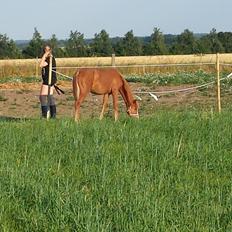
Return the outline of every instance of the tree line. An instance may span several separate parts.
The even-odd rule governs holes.
[[[44,40],[36,28],[35,29],[32,38],[26,47],[20,49],[14,41],[5,35],[0,34],[0,59],[21,58],[31,58],[40,57],[42,53],[42,49],[45,44],[50,44],[56,57],[78,57],[111,56],[113,53],[117,56],[157,55],[195,54],[220,53],[228,53],[232,52],[232,32],[217,32],[216,29],[212,29],[210,33],[197,36],[191,31],[187,29],[178,35],[164,35],[159,28],[155,28],[150,36],[146,37],[136,37],[132,30],[126,33],[123,38],[118,37],[116,38],[110,38],[108,33],[104,30],[101,31],[95,34],[93,39],[89,40],[84,38],[84,34],[78,31],[71,31],[68,39],[63,41],[59,40],[54,33],[49,40]]]

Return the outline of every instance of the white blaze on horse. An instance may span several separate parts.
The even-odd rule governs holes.
[[[102,110],[100,115],[100,119],[102,119],[108,103],[109,96],[112,95],[113,99],[114,114],[115,122],[118,118],[119,114],[118,100],[118,96],[120,93],[126,105],[128,116],[139,118],[138,107],[138,103],[134,98],[131,91],[129,84],[127,82],[117,70],[113,68],[103,69],[85,69],[81,69],[76,72],[73,78],[73,92],[75,100],[75,119],[77,122],[80,118],[80,107],[85,98],[90,92],[94,94],[100,95],[104,95],[103,98],[103,103]]]

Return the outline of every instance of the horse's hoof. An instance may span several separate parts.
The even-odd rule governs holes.
[[[74,121],[77,123],[81,122],[80,121],[80,119],[75,119]]]

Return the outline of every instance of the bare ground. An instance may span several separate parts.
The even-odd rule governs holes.
[[[8,83],[6,84],[0,84],[0,117],[19,118],[40,118],[40,108],[39,97],[40,83]],[[194,90],[190,92],[183,92],[175,94],[164,95],[160,95],[158,103],[148,94],[136,94],[143,99],[139,102],[140,106],[140,114],[141,116],[153,114],[160,109],[170,109],[181,110],[185,108],[195,108],[214,109],[216,104],[215,93],[214,88],[209,91],[201,92],[197,90]],[[63,81],[59,83],[61,88],[65,91],[65,95],[59,95],[55,94],[57,104],[58,118],[69,117],[73,117],[73,109],[74,102],[72,94],[72,87],[70,82]],[[83,103],[81,109],[82,117],[98,117],[101,111],[102,97],[90,94]],[[142,83],[129,83],[133,91],[163,91],[173,89],[180,89],[189,87],[189,85],[176,86],[156,87],[147,86]],[[231,104],[231,95],[226,94],[222,99],[225,104]],[[120,112],[125,114],[125,107],[122,99],[120,96]],[[110,117],[112,114],[112,100],[110,100],[109,112],[105,114]]]

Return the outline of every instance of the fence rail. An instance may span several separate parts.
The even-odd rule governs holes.
[[[128,74],[135,73],[141,74],[149,72],[166,72],[189,71],[194,71],[200,69],[207,71],[214,72],[215,69],[214,66],[216,63],[216,54],[202,54],[198,55],[175,55],[153,56],[141,56],[119,57],[112,55],[112,57],[96,57],[74,58],[57,58],[57,65],[60,70],[64,71],[68,75],[73,75],[73,69],[86,67],[90,68],[101,67],[101,68],[108,67],[114,67],[118,68],[120,72],[124,74]],[[19,76],[21,77],[36,76],[40,75],[39,63],[40,59],[36,58],[34,59],[0,60],[0,78],[5,77],[15,77]],[[230,66],[232,66],[232,54],[220,54],[221,69],[230,71]]]

